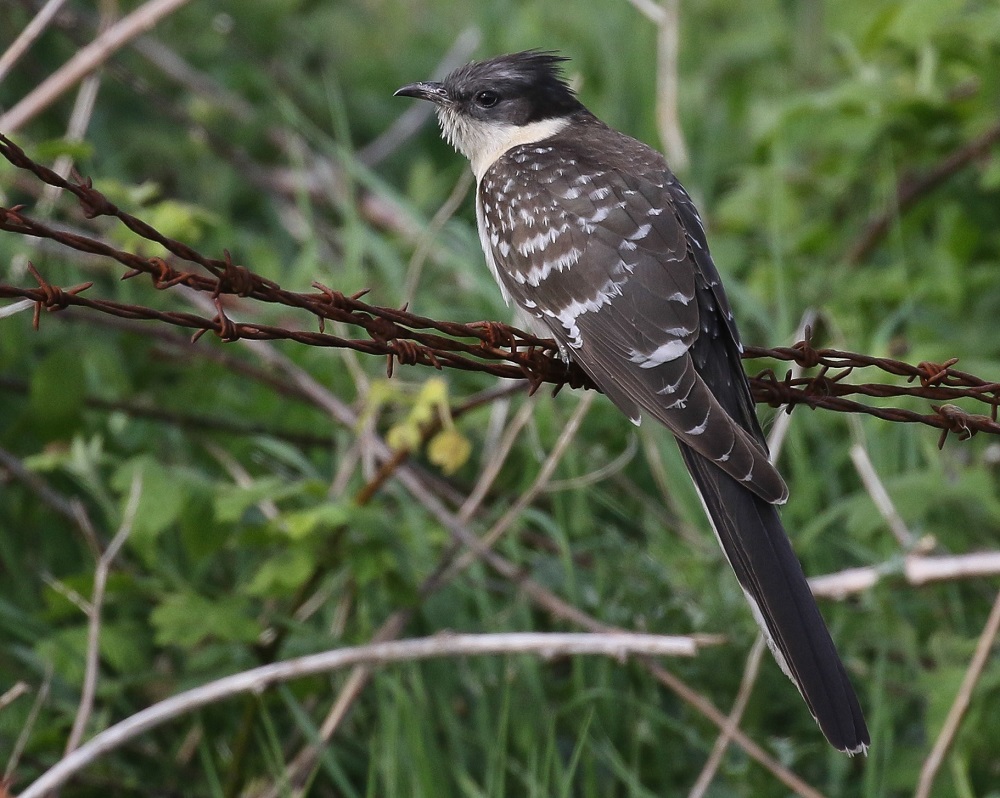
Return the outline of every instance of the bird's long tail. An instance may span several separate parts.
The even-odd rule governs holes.
[[[786,534],[775,506],[764,501],[720,469],[683,444],[678,444],[722,547],[744,591],[767,642],[778,663],[797,687],[825,736],[834,747],[849,754],[864,753],[871,741],[857,697]]]

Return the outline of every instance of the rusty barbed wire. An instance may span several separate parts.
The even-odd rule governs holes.
[[[578,366],[558,358],[556,344],[499,322],[462,323],[434,320],[408,311],[369,304],[361,300],[368,291],[346,294],[314,282],[315,293],[292,292],[234,262],[228,250],[219,258],[209,258],[183,243],[166,237],[146,223],[117,207],[83,178],[67,180],[28,157],[20,148],[0,133],[0,155],[43,182],[73,193],[88,217],[111,216],[144,239],[158,244],[179,261],[192,264],[196,270],[181,269],[160,257],[146,257],[114,247],[98,239],[60,229],[25,215],[20,207],[0,208],[0,230],[50,240],[71,250],[112,259],[126,267],[122,280],[146,274],[156,289],[165,290],[181,285],[212,296],[216,312],[211,318],[188,312],[164,310],[83,295],[93,284],[85,283],[64,289],[49,282],[32,265],[29,269],[38,286],[29,287],[0,284],[0,297],[25,299],[35,303],[34,324],[38,326],[41,310],[54,311],[73,306],[127,319],[150,320],[192,330],[195,340],[209,331],[227,343],[238,339],[289,340],[307,345],[343,348],[386,357],[390,376],[395,363],[482,372],[499,377],[527,380],[533,392],[543,385],[595,388]],[[790,347],[773,348],[745,347],[744,358],[770,358],[820,370],[816,374],[795,378],[766,369],[750,380],[756,401],[789,410],[796,405],[870,415],[887,421],[924,424],[942,430],[940,446],[951,432],[963,440],[981,431],[999,435],[1000,385],[954,368],[957,358],[940,364],[924,362],[916,364],[833,349],[814,349],[808,332],[805,340]],[[234,297],[302,309],[318,319],[318,332],[234,320],[227,314],[236,311]],[[934,402],[928,414],[900,407],[879,407],[847,398],[851,396],[922,399]],[[866,367],[906,379],[906,384],[845,382],[845,378]],[[325,332],[327,320],[363,329],[368,338],[346,338]],[[986,405],[987,413],[971,413],[951,403],[963,399]]]

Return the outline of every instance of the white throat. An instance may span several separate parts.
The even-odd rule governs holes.
[[[438,107],[438,119],[445,139],[469,159],[478,182],[494,162],[504,153],[516,146],[542,141],[560,132],[570,121],[566,118],[552,118],[521,125],[473,120],[459,114],[447,107]]]

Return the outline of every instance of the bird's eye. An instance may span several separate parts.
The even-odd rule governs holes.
[[[476,94],[474,99],[477,105],[483,108],[492,108],[499,102],[500,98],[499,94],[497,92],[490,90],[485,90]]]

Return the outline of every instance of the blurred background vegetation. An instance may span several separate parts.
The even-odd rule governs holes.
[[[477,564],[427,598],[419,590],[450,544],[447,530],[395,479],[361,507],[354,497],[372,476],[371,435],[405,436],[412,419],[495,386],[488,376],[402,367],[387,382],[384,360],[279,342],[270,348],[291,361],[278,368],[256,348],[205,338],[192,348],[174,330],[72,312],[44,316],[37,333],[27,311],[0,320],[0,695],[21,681],[30,689],[0,710],[0,764],[12,763],[15,792],[60,758],[79,706],[95,559],[94,544],[56,508],[72,499],[85,507],[101,547],[122,523],[130,484],[141,474],[141,498],[128,543],[113,565],[105,597],[96,701],[87,736],[170,694],[260,663],[368,640],[395,609],[410,612],[403,637],[437,632],[575,629],[531,604],[510,582]],[[439,140],[431,119],[395,142],[382,137],[414,104],[391,96],[398,85],[432,76],[449,53],[460,61],[534,46],[563,50],[584,103],[613,126],[661,147],[657,99],[664,73],[656,24],[626,0],[574,4],[553,0],[257,0],[245,3],[192,1],[106,64],[80,142],[65,139],[75,91],[10,135],[43,162],[65,153],[122,207],[214,257],[227,248],[238,262],[294,291],[314,282],[444,320],[510,319],[479,252],[466,163]],[[679,0],[678,119],[690,161],[677,171],[700,207],[747,344],[787,345],[807,308],[818,312],[816,343],[915,362],[960,357],[962,369],[1000,380],[1000,149],[987,147],[905,205],[896,194],[1000,124],[1000,6],[992,0]],[[775,758],[827,796],[910,795],[972,654],[997,588],[995,577],[912,587],[899,575],[903,551],[865,492],[848,452],[863,445],[912,535],[940,554],[996,549],[1000,534],[999,445],[983,436],[938,450],[936,430],[797,409],[780,461],[793,495],[783,515],[808,575],[879,564],[887,574],[872,590],[821,606],[866,708],[874,742],[869,758],[850,760],[829,749],[792,686],[767,657],[740,726]],[[390,667],[373,677],[307,777],[311,796],[687,795],[719,731],[634,663],[501,657]],[[732,703],[757,629],[707,526],[668,435],[648,424],[637,431],[599,397],[544,492],[500,541],[497,550],[554,593],[605,623],[669,634],[725,634],[727,642],[666,666],[725,711]],[[215,796],[292,794],[281,774],[316,732],[345,678],[334,674],[217,705],[143,736],[80,774],[63,795]],[[480,535],[526,490],[581,398],[566,389],[555,399],[515,393],[457,418],[459,458],[447,474],[421,451],[409,465],[449,507],[468,496],[520,406],[534,400],[532,415],[470,526]],[[991,657],[932,793],[937,796],[1000,796],[1000,662]],[[95,281],[91,293],[156,307],[191,309],[183,291],[155,291],[145,277],[119,283],[120,266],[0,234],[1,281],[28,286],[27,259],[56,285]],[[127,13],[139,3],[72,2],[0,83],[0,113],[10,108],[96,35],[101,15]],[[0,201],[152,255],[118,224],[88,221],[66,197],[47,208],[38,183],[0,162]],[[731,746],[707,794],[717,796],[787,795],[774,775]],[[287,385],[299,368],[356,412],[358,424],[343,426]],[[39,3],[0,0],[0,52],[30,23]],[[287,309],[235,304],[234,317],[290,326],[313,326]],[[868,236],[871,222],[885,216],[884,234]]]

